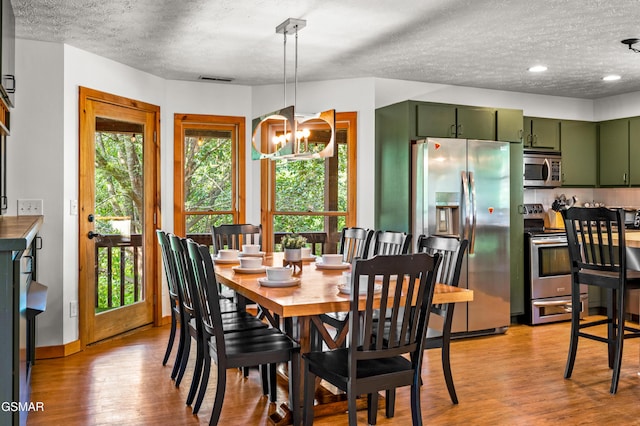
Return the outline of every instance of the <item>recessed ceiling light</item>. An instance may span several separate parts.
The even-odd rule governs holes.
[[[602,80],[607,81],[613,81],[620,80],[621,78],[621,76],[617,75],[608,75],[604,77],[603,76]]]
[[[543,72],[547,70],[547,67],[543,65],[538,65],[528,68],[528,71],[533,72]]]

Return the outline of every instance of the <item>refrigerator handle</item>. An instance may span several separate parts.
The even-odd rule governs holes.
[[[476,192],[474,176],[473,172],[469,172],[469,182],[471,205],[472,216],[471,225],[471,230],[469,242],[469,255],[474,253],[475,240],[476,230],[477,206],[476,201]]]
[[[462,239],[469,239],[470,223],[470,218],[471,214],[470,207],[470,193],[469,188],[468,175],[466,171],[461,171],[461,180],[462,194],[463,194],[461,202],[462,202],[463,222]]]

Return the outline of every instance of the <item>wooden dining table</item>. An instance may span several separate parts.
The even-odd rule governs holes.
[[[243,273],[237,270],[240,264],[233,262],[215,262],[216,276],[219,282],[233,290],[240,296],[257,304],[262,314],[277,328],[281,323],[285,324],[284,331],[299,342],[303,354],[312,350],[312,323],[329,348],[335,348],[342,344],[346,337],[346,326],[341,334],[332,333],[321,319],[322,314],[337,312],[348,312],[350,308],[350,295],[341,293],[337,286],[343,282],[342,273],[350,270],[350,265],[334,266],[336,267],[316,265],[314,260],[303,261],[301,270],[296,269],[295,278],[299,278],[299,283],[293,286],[276,288],[261,285],[259,280],[266,277],[266,273]],[[443,284],[436,284],[432,304],[468,302],[473,300],[473,291]],[[283,252],[264,254],[263,266],[283,266]],[[326,413],[334,413],[336,408],[332,407],[326,409]],[[322,415],[322,411],[316,408],[316,415]],[[273,421],[275,425],[280,421]]]

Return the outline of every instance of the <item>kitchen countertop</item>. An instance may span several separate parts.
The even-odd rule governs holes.
[[[0,251],[5,251],[22,250],[26,249],[35,237],[43,222],[45,216],[0,216]]]

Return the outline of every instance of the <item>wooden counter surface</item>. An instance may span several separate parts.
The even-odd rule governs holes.
[[[22,250],[26,249],[35,237],[43,222],[43,216],[0,216],[0,251],[5,251]]]

